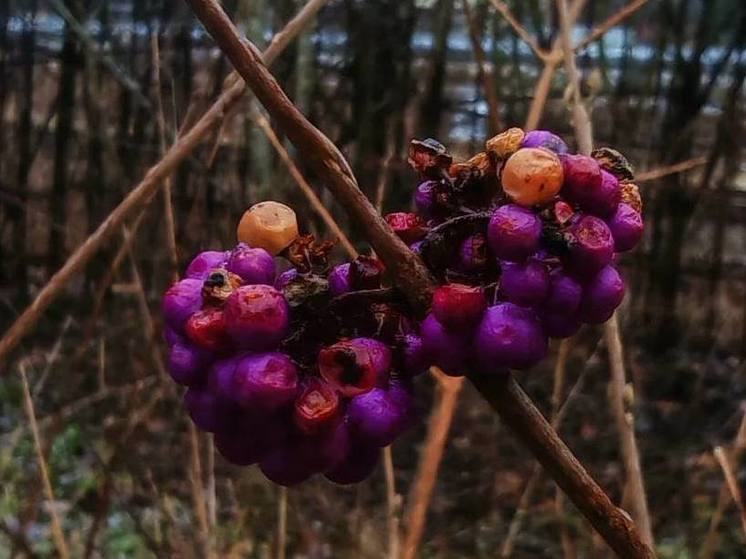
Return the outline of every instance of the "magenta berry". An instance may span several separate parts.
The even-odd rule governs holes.
[[[282,294],[271,286],[263,285],[249,285],[238,288],[227,300],[225,306],[225,319],[227,333],[236,344],[242,349],[255,350],[269,349],[276,345],[287,335],[289,326],[289,307]]]
[[[431,362],[449,374],[454,375],[463,374],[463,370],[468,354],[469,340],[467,332],[450,330],[440,323],[434,315],[430,313],[421,325],[420,333],[424,349]]]
[[[451,283],[439,287],[433,292],[432,313],[441,324],[450,329],[469,329],[477,324],[487,306],[487,300],[481,287],[474,287],[455,283]]]
[[[345,396],[354,396],[368,391],[377,385],[384,384],[388,379],[389,370],[391,365],[391,352],[384,344],[376,340],[368,338],[357,338],[341,341],[320,350],[318,357],[318,366],[319,372],[324,379]]]
[[[589,277],[597,272],[605,266],[611,263],[614,255],[614,241],[608,226],[599,218],[592,216],[584,216],[572,227],[571,232],[573,240],[570,249],[569,262],[573,271],[584,277]]]
[[[297,368],[287,355],[275,352],[247,355],[238,362],[232,379],[233,399],[246,408],[258,408],[266,410],[275,410],[294,401],[299,391],[299,382]]]
[[[607,222],[613,238],[616,252],[622,252],[630,250],[636,246],[642,237],[643,231],[643,223],[642,216],[634,209],[629,205],[625,203],[620,203],[615,213]]]
[[[350,400],[347,412],[349,420],[355,432],[365,441],[375,446],[383,447],[392,443],[406,425],[407,410],[402,405],[402,400],[387,390],[380,388],[376,388],[368,392],[355,397]]]
[[[205,280],[212,270],[223,267],[228,259],[228,252],[224,251],[204,251],[197,255],[191,262],[187,268],[185,274],[185,278]]]
[[[580,307],[580,318],[585,322],[592,324],[599,324],[608,320],[622,301],[625,293],[625,286],[623,280],[614,266],[606,266],[601,270],[584,286],[582,299]]]
[[[421,217],[414,213],[402,212],[394,212],[386,215],[385,220],[393,230],[406,244],[410,244],[420,240],[426,235],[428,227]]]
[[[328,280],[330,292],[333,296],[338,296],[348,292],[352,291],[352,286],[350,274],[350,263],[344,263],[333,268],[328,277]]]
[[[534,131],[527,132],[521,145],[522,148],[544,148],[559,154],[566,154],[568,150],[566,143],[557,135],[547,130],[532,130]]]
[[[244,243],[239,243],[231,252],[226,265],[226,269],[240,277],[245,284],[260,284],[273,285],[275,280],[276,270],[274,259],[270,253],[261,248],[251,248]]]
[[[531,310],[509,303],[502,303],[488,308],[476,332],[473,344],[480,373],[502,373],[507,369],[526,369],[536,364],[546,356],[548,345],[547,337],[536,314]]]
[[[539,217],[528,209],[512,204],[508,204],[497,209],[492,215],[487,232],[488,245],[491,250],[498,258],[516,262],[524,260],[535,252],[538,247],[542,229]]]
[[[524,263],[503,262],[501,266],[500,287],[500,293],[506,300],[521,306],[529,307],[540,304],[547,296],[549,287],[549,276],[546,266],[538,261],[532,259]]]
[[[195,312],[201,309],[202,305],[202,280],[194,279],[184,279],[177,282],[170,287],[164,295],[162,301],[162,312],[167,326],[173,330],[179,333],[183,332],[185,324],[189,317]]]
[[[565,177],[562,193],[563,197],[577,205],[584,211],[598,216],[605,217],[613,214],[621,198],[621,190],[618,179],[613,175],[601,169],[597,161],[591,157],[580,155],[568,155],[563,158],[563,166]]]

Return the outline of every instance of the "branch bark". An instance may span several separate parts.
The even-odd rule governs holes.
[[[361,225],[376,252],[388,267],[400,288],[415,309],[422,313],[429,307],[433,285],[430,275],[420,260],[398,239],[358,187],[347,162],[331,141],[309,122],[292,103],[262,62],[256,48],[250,43],[242,40],[236,28],[215,0],[187,0],[195,13],[265,108],[295,145],[299,152],[317,172],[353,219]],[[533,453],[620,558],[654,558],[653,552],[646,546],[629,516],[616,507],[569,450],[512,376],[494,377],[476,375],[471,380],[504,421]]]

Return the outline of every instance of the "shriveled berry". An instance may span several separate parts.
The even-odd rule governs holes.
[[[590,277],[612,261],[614,252],[614,241],[608,226],[600,219],[594,216],[584,216],[571,228],[572,242],[568,257],[572,270],[583,277]]]
[[[409,244],[421,240],[426,234],[428,229],[424,220],[415,213],[401,212],[394,212],[386,215],[385,220],[394,231],[405,243]]]
[[[365,255],[360,255],[350,264],[350,278],[352,287],[356,290],[376,289],[381,287],[381,283],[384,266],[380,260],[374,257]]]
[[[456,330],[469,329],[477,324],[487,306],[487,300],[481,287],[476,287],[455,283],[449,283],[435,289],[433,296],[432,313],[438,321],[447,328]]]
[[[565,154],[569,150],[566,144],[558,135],[546,130],[532,130],[526,134],[521,146],[523,148],[543,148],[558,154]]]
[[[598,161],[601,168],[606,170],[614,175],[620,180],[634,180],[634,172],[628,160],[618,151],[607,147],[596,148],[592,153],[591,156]]]
[[[421,324],[420,333],[425,351],[433,365],[437,366],[449,374],[454,375],[462,374],[468,356],[469,338],[467,332],[450,330],[440,323],[434,315],[430,313]]]
[[[545,357],[548,349],[548,341],[537,316],[533,311],[510,303],[502,303],[488,308],[475,334],[474,343],[475,356],[481,372],[491,374],[503,374],[506,369],[527,369],[539,362]]]
[[[620,203],[615,214],[606,222],[614,239],[615,249],[618,253],[633,249],[639,242],[642,237],[643,231],[643,223],[642,216],[634,209],[629,205],[625,203]]]
[[[607,321],[622,301],[625,293],[625,286],[623,280],[614,266],[610,265],[600,270],[584,287],[579,314],[581,320],[590,324],[599,324]]]
[[[621,183],[621,202],[627,204],[639,213],[642,213],[643,205],[638,186],[636,184],[629,182]]]
[[[202,289],[203,303],[205,304],[220,305],[243,283],[242,279],[237,275],[230,272],[223,268],[219,268],[211,271],[204,281]]]
[[[521,261],[533,254],[538,249],[542,228],[541,221],[537,215],[526,209],[513,204],[498,207],[493,213],[489,223],[487,236],[489,247],[498,258],[514,262]]]
[[[502,169],[501,180],[504,191],[515,203],[525,207],[546,203],[550,201],[556,196],[563,184],[563,168],[559,158],[555,153],[541,148],[522,148],[513,154],[507,161]]]
[[[501,294],[506,300],[521,306],[529,307],[540,304],[547,297],[549,286],[549,276],[546,266],[537,260],[531,259],[524,263],[502,262],[501,267],[500,285],[499,289]]]
[[[162,311],[166,324],[173,330],[180,333],[184,331],[184,327],[187,320],[193,313],[201,309],[203,301],[202,296],[202,280],[194,279],[183,279],[172,285],[165,293],[162,300]]]
[[[295,365],[287,355],[275,352],[270,352],[245,356],[237,364],[232,380],[233,399],[246,408],[257,408],[270,411],[278,409],[293,402],[299,391],[298,371]]]
[[[270,253],[261,248],[251,248],[244,243],[239,243],[231,252],[226,267],[227,270],[239,276],[245,284],[260,284],[273,285],[275,279],[276,271],[274,259]]]
[[[254,205],[244,213],[239,223],[237,231],[238,242],[247,243],[250,247],[266,249],[271,255],[275,255],[289,246],[298,235],[298,226],[295,212],[289,207],[278,202],[266,201]]]
[[[215,307],[208,307],[194,313],[187,321],[185,330],[188,339],[201,348],[208,351],[217,352],[224,350],[230,345],[230,339],[227,337],[225,316],[222,309]]]
[[[350,340],[343,340],[320,350],[318,357],[318,366],[321,376],[330,384],[346,396],[353,396],[364,393],[387,381],[391,363],[391,352],[382,342],[369,338],[355,338]]]
[[[487,140],[486,145],[487,151],[493,155],[496,159],[501,160],[506,159],[518,150],[521,146],[526,135],[522,129],[514,127],[506,130]]]
[[[226,329],[229,335],[242,349],[257,350],[271,349],[287,335],[289,326],[289,307],[283,295],[271,286],[263,285],[249,285],[238,288],[226,301],[225,310]]]
[[[333,296],[338,296],[353,290],[351,280],[350,271],[351,263],[344,263],[334,267],[328,276],[328,280],[330,292]]]
[[[191,262],[187,268],[185,274],[185,278],[199,279],[202,280],[206,279],[210,272],[214,269],[223,267],[227,260],[229,252],[224,251],[205,251],[198,254]]]
[[[332,385],[317,379],[311,379],[294,403],[294,416],[295,424],[303,431],[307,433],[316,433],[332,427],[338,423],[342,413],[342,407],[338,393]]]
[[[559,200],[554,203],[553,210],[553,214],[554,218],[559,225],[564,225],[570,222],[576,214],[573,208],[566,202],[562,200]]]
[[[487,240],[484,234],[479,233],[469,236],[459,245],[458,257],[456,269],[467,274],[475,274],[480,273],[486,269],[487,265]]]

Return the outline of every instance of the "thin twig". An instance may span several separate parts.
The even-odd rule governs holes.
[[[148,204],[165,178],[171,175],[175,170],[211,132],[224,116],[242,97],[246,90],[244,81],[236,81],[233,86],[223,92],[218,99],[192,127],[170,147],[161,160],[149,169],[142,181],[132,189],[127,197],[118,205],[89,237],[80,245],[40,291],[34,300],[15,321],[0,340],[0,377],[9,372],[9,368],[3,367],[10,353],[26,335],[32,331],[45,311],[63,292],[68,284],[88,263],[121,227],[129,217]],[[261,57],[270,65],[286,47],[309,22],[327,0],[311,0],[274,38]]]
[[[305,196],[315,211],[322,219],[331,232],[338,238],[344,249],[351,258],[356,258],[358,254],[351,242],[332,216],[311,186],[306,180],[275,133],[267,119],[257,111],[252,112],[252,118],[268,139],[280,157],[298,186]]]
[[[428,424],[428,432],[425,445],[421,453],[406,515],[406,523],[407,527],[402,552],[402,559],[415,559],[424,531],[427,512],[444,451],[454,412],[463,384],[463,377],[449,377],[433,368],[433,373],[438,380],[437,403],[431,414]]]
[[[598,40],[603,37],[605,33],[629,17],[649,2],[646,0],[635,0],[623,7],[601,23],[594,27],[574,48],[576,52],[582,50],[590,44]]]
[[[639,183],[658,179],[667,176],[684,172],[706,164],[709,159],[705,156],[699,156],[674,164],[642,172],[635,176],[635,181]]]
[[[286,555],[287,527],[287,503],[288,491],[286,487],[279,486],[278,491],[278,504],[277,527],[277,538],[276,559],[285,559]]]
[[[382,449],[383,460],[386,488],[388,548],[388,559],[400,559],[400,544],[401,536],[399,528],[399,512],[400,498],[396,491],[393,459],[391,445]]]
[[[188,421],[188,429],[190,452],[191,457],[188,477],[190,483],[192,502],[199,530],[200,539],[203,547],[204,553],[207,557],[211,557],[209,516],[206,504],[205,494],[203,484],[203,477],[200,454],[199,437],[196,427],[192,421]]]
[[[37,460],[41,478],[48,505],[48,512],[50,516],[52,533],[53,538],[57,552],[62,559],[69,559],[69,548],[62,529],[62,524],[55,506],[55,498],[52,484],[50,479],[48,466],[45,460],[33,402],[25,368],[25,363],[21,362],[19,366],[23,388],[25,409],[32,433]]]
[[[717,446],[714,450],[714,455],[724,474],[726,484],[738,511],[744,535],[746,535],[746,511],[741,493],[740,488],[731,464],[724,450],[721,446]]]
[[[540,47],[536,39],[518,20],[511,11],[507,4],[501,0],[490,0],[495,8],[502,16],[508,24],[512,27],[515,32],[533,51],[540,60],[546,60],[551,54]]]

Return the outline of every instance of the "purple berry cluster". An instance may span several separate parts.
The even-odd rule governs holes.
[[[376,466],[381,448],[392,443],[411,422],[412,398],[409,380],[398,371],[392,344],[403,335],[398,323],[388,334],[373,312],[366,321],[343,311],[321,312],[336,296],[380,288],[382,267],[376,259],[364,256],[351,263],[320,272],[317,265],[299,265],[277,275],[275,258],[266,250],[241,243],[229,252],[207,251],[196,256],[181,279],[165,293],[162,303],[171,377],[186,388],[183,402],[193,422],[202,430],[213,433],[216,447],[225,459],[237,465],[257,464],[267,478],[286,487],[299,483],[319,472],[334,483],[347,484],[364,480]],[[293,262],[293,251],[303,254],[307,264],[313,249],[321,261],[326,250],[301,237],[284,254]],[[385,316],[403,319],[386,308],[378,309]]]
[[[617,254],[634,248],[643,234],[642,205],[627,159],[610,148],[599,149],[590,156],[570,154],[564,140],[549,131],[539,130],[526,133],[514,127],[487,141],[486,150],[463,163],[454,163],[445,148],[435,140],[412,141],[409,162],[423,179],[413,195],[416,212],[391,214],[386,218],[396,233],[416,251],[443,285],[435,290],[430,314],[422,321],[418,333],[407,340],[420,366],[435,365],[456,376],[471,370],[495,374],[530,368],[546,356],[549,338],[565,338],[574,334],[583,323],[600,324],[609,319],[624,297],[625,285],[615,265]]]

